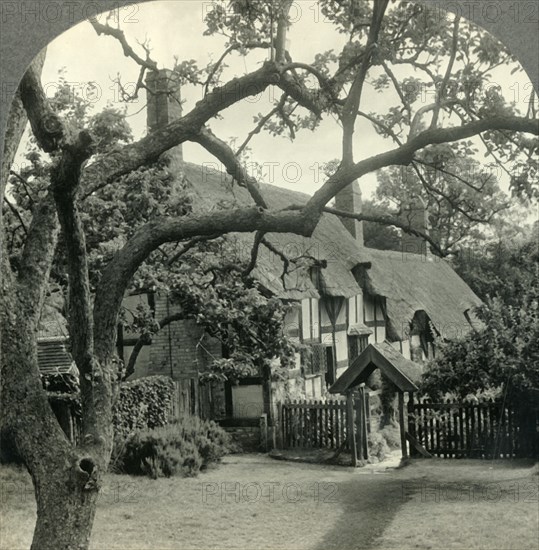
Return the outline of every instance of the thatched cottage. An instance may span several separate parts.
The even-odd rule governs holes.
[[[310,238],[289,234],[267,234],[267,240],[286,255],[292,257],[309,254],[326,266],[295,271],[282,280],[283,263],[280,257],[262,248],[253,275],[268,292],[286,301],[292,306],[284,327],[290,337],[313,348],[308,364],[297,355],[297,368],[290,373],[291,382],[308,397],[320,398],[369,343],[388,343],[406,358],[418,362],[434,354],[434,335],[450,339],[458,338],[470,331],[474,323],[473,308],[481,302],[447,262],[429,254],[423,242],[413,237],[403,236],[403,252],[373,250],[364,246],[361,223],[350,219],[344,221],[326,212]],[[220,352],[219,343],[204,335],[202,329],[192,321],[178,321],[163,329],[143,351],[138,359],[134,377],[166,373],[178,381],[179,400],[186,411],[221,420],[256,419],[265,411],[271,418],[274,400],[280,397],[280,388],[266,384],[258,377],[241,380],[238,384],[223,383],[205,387],[198,382],[199,374]],[[193,195],[194,211],[208,211],[221,201],[239,205],[252,205],[252,200],[246,191],[233,183],[230,177],[210,166],[199,166],[184,161],[180,146],[169,155],[169,169],[177,179],[186,182]],[[165,90],[170,73],[160,70],[160,78],[147,81],[156,93],[148,100],[148,126],[150,132],[178,115],[178,102]],[[263,183],[260,191],[271,208],[281,208],[306,202],[309,196]],[[133,308],[139,300],[148,301],[159,319],[170,313],[172,306],[166,295],[144,295],[126,297],[126,305]],[[361,212],[361,198],[358,185],[354,184],[336,197],[336,208]],[[254,234],[233,234],[229,236],[239,250],[249,254],[254,238]],[[124,336],[119,348],[124,360],[128,358],[135,340]],[[418,212],[417,223],[424,223],[425,213]]]
[[[362,223],[325,213],[310,239],[291,234],[267,234],[266,239],[289,258],[307,255],[315,258],[320,266],[296,270],[282,279],[284,265],[280,257],[264,247],[260,249],[258,263],[252,274],[267,292],[291,305],[284,328],[289,337],[310,347],[313,353],[296,356],[296,368],[290,372],[289,386],[309,398],[321,398],[369,344],[380,344],[377,349],[390,355],[388,344],[405,359],[420,363],[435,353],[434,335],[455,340],[471,330],[474,322],[473,308],[481,302],[447,262],[429,254],[423,241],[403,234],[402,252],[373,250],[363,245]],[[236,383],[199,384],[200,373],[221,353],[221,346],[191,319],[168,324],[140,352],[132,378],[157,374],[170,376],[177,381],[178,408],[184,412],[218,420],[227,425],[257,423],[261,414],[266,413],[271,421],[276,401],[283,397],[282,388],[259,377],[245,378]],[[194,211],[208,211],[221,201],[238,205],[252,205],[252,199],[244,189],[234,185],[231,178],[213,167],[184,162],[181,146],[169,151],[169,169],[177,180],[187,184],[192,194]],[[56,320],[39,341],[39,363],[44,377],[76,379],[76,371],[66,350],[66,328]],[[177,92],[170,89],[170,72],[161,71],[148,79],[147,86],[155,92],[148,100],[148,130],[152,131],[181,114]],[[165,294],[142,293],[125,297],[124,305],[128,311],[141,302],[148,303],[158,320],[174,312],[174,306]],[[308,195],[262,183],[261,192],[271,209],[307,202]],[[339,194],[334,202],[340,210],[361,212],[361,197],[357,182]],[[239,254],[248,257],[253,243],[254,234],[233,234],[226,237],[234,243]],[[119,332],[118,353],[127,363],[138,336]],[[51,387],[58,399],[72,401],[73,387]],[[415,218],[419,228],[424,229],[425,213],[420,211]],[[66,432],[72,432],[74,427],[64,422]]]

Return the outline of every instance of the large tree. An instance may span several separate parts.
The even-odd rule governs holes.
[[[389,0],[339,2],[320,0],[321,14],[349,39],[341,51],[320,52],[313,61],[294,59],[294,52],[286,49],[289,0],[270,3],[241,1],[218,4],[207,16],[207,33],[227,36],[227,49],[213,65],[200,70],[187,61],[178,63],[177,70],[184,83],[202,84],[203,98],[177,120],[143,138],[99,155],[90,128],[73,128],[54,111],[43,90],[36,63],[26,70],[13,107],[2,176],[2,187],[19,138],[23,106],[38,147],[53,159],[46,191],[34,208],[18,269],[11,266],[2,252],[2,291],[0,307],[2,335],[2,429],[13,439],[31,474],[35,488],[38,513],[32,548],[88,548],[102,474],[106,471],[112,447],[112,408],[120,372],[115,349],[116,329],[123,295],[137,269],[153,251],[167,242],[183,242],[235,232],[256,232],[253,260],[266,232],[287,232],[310,236],[324,211],[353,217],[325,205],[354,180],[381,168],[415,164],[426,147],[480,137],[487,143],[487,150],[507,166],[518,164],[522,168],[512,182],[516,190],[533,194],[534,153],[539,127],[534,103],[523,116],[487,85],[489,71],[500,64],[510,66],[515,60],[491,37],[457,17],[447,19],[413,4],[389,4]],[[81,217],[81,199],[159,158],[165,151],[186,141],[197,142],[224,164],[238,185],[247,188],[253,200],[252,207],[223,208],[207,213],[157,216],[139,227],[103,268],[91,299],[86,238]],[[256,179],[248,174],[236,153],[211,130],[211,121],[227,108],[261,92],[273,85],[283,93],[269,113],[258,121],[251,137],[267,125],[271,133],[289,132],[299,140],[301,129],[316,131],[322,117],[335,116],[342,129],[342,153],[339,164],[307,203],[278,210],[268,208]],[[66,439],[50,408],[40,382],[37,360],[36,329],[60,230],[62,237],[69,283],[69,328],[73,355],[80,372],[83,419],[83,441],[76,447]],[[225,57],[239,51],[243,56],[260,47],[270,51],[269,59],[257,69],[223,82],[221,67]],[[355,131],[360,117],[369,121],[392,144],[385,152],[357,161],[356,156],[363,143]],[[158,65],[147,55],[138,55],[118,28],[92,21],[97,32],[118,39],[125,54],[141,66],[141,78]],[[400,103],[385,112],[363,105],[365,86],[393,87]],[[376,215],[372,220],[402,228],[405,224],[386,215]],[[432,103],[422,104],[416,90],[433,90]],[[403,67],[411,69],[405,77]]]

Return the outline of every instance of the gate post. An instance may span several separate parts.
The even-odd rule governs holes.
[[[349,390],[346,394],[346,404],[347,430],[348,446],[349,446],[352,458],[351,463],[352,467],[356,467],[358,462],[357,457],[356,436],[354,412],[354,403],[353,390]]]
[[[357,429],[358,433],[357,437],[358,455],[361,460],[367,460],[368,458],[367,424],[366,402],[365,395],[365,386],[361,385],[359,388],[359,394],[356,422]]]
[[[408,454],[406,436],[406,430],[404,408],[404,392],[399,390],[398,395],[399,422],[400,426],[401,447],[402,453],[402,458],[407,458]]]
[[[407,408],[408,415],[407,416],[407,428],[410,435],[416,438],[415,418],[414,401],[414,393],[409,391],[409,396]],[[412,457],[418,454],[414,447],[410,445],[409,453]]]

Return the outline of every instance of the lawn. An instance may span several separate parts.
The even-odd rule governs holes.
[[[423,460],[387,473],[364,473],[361,469],[275,461],[263,455],[233,455],[226,458],[222,465],[195,478],[154,480],[111,475],[106,478],[105,491],[100,499],[92,543],[92,549],[310,549],[314,550],[333,549],[478,549],[501,550],[506,549],[539,550],[538,478],[531,465],[521,462],[503,462]],[[26,472],[0,466],[1,498],[1,525],[0,548],[8,550],[29,547],[35,514],[31,484]]]

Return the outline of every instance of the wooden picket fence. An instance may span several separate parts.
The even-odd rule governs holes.
[[[303,400],[280,404],[280,414],[283,442],[284,448],[326,448],[333,449],[348,448],[347,433],[346,402],[332,400],[325,402],[315,400],[311,401]]]
[[[310,400],[294,401],[279,404],[279,416],[282,448],[287,449],[299,448],[308,449],[322,448],[333,450],[337,452],[350,452],[352,456],[352,464],[356,465],[357,461],[368,457],[367,438],[369,423],[368,395],[362,388],[360,392],[348,395],[346,400],[330,400],[326,401]]]
[[[511,458],[523,456],[530,456],[537,452],[537,424],[538,420],[536,411],[528,411],[524,414],[513,406],[500,401],[488,400],[479,402],[447,400],[443,402],[432,402],[427,399],[422,399],[416,402],[412,399],[408,404],[408,431],[429,453],[437,457],[452,458]]]

